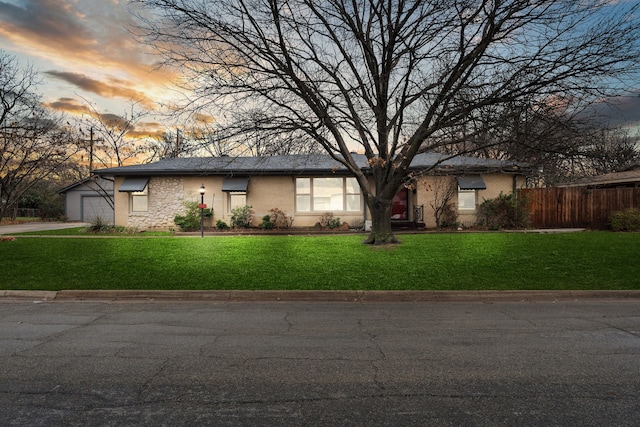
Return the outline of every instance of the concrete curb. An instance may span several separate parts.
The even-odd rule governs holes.
[[[36,291],[17,291],[0,291],[0,299],[26,299],[46,301],[116,301],[120,300],[151,301],[235,302],[279,301],[300,302],[308,301],[325,302],[475,302],[524,301],[557,301],[601,299],[640,299],[640,291],[592,291],[588,290],[582,291],[355,291],[189,291],[90,290]]]
[[[54,291],[33,291],[11,290],[2,290],[0,293],[0,302],[2,299],[19,298],[31,299],[40,300],[55,300],[58,292]]]

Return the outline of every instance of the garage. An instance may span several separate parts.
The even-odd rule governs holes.
[[[108,224],[114,224],[114,210],[106,199],[100,196],[83,195],[82,198],[82,221],[85,222],[91,223],[95,222],[98,217],[104,222]]]
[[[57,192],[65,197],[65,213],[67,221],[92,223],[99,217],[102,221],[108,224],[114,224],[113,193],[113,182],[109,180],[103,179],[95,176],[75,183]]]

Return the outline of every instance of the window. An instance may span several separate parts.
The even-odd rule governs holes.
[[[340,211],[359,212],[361,209],[361,200],[360,189],[356,179],[351,177],[341,178],[296,178],[296,211],[301,212],[315,212]]]
[[[130,192],[131,204],[131,212],[144,212],[148,211],[148,187],[146,187],[141,191]]]
[[[239,192],[235,193],[228,193],[228,202],[229,212],[234,209],[239,207],[243,207],[246,206],[247,202],[247,197],[246,193],[242,193]]]
[[[476,190],[462,190],[458,189],[458,210],[476,210]]]
[[[125,177],[118,190],[120,192],[124,192],[129,193],[130,204],[130,212],[148,212],[148,187],[149,177],[139,177],[135,176],[133,177]]]
[[[346,210],[355,212],[361,210],[360,188],[356,178],[345,178],[346,198]]]
[[[296,210],[300,212],[311,212],[311,178],[297,178],[296,181]]]

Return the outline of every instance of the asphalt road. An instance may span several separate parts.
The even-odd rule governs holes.
[[[198,302],[83,301],[50,302],[0,299],[0,426],[189,425],[293,425],[552,426],[640,426],[640,305],[637,300],[537,302],[461,302],[383,303],[252,302],[230,303]]]

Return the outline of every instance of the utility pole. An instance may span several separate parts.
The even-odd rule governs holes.
[[[91,175],[93,170],[93,150],[94,146],[93,141],[93,127],[91,127],[90,130],[90,145],[89,164],[89,175]]]
[[[94,168],[94,142],[102,142],[103,140],[102,138],[96,139],[94,139],[94,130],[92,125],[90,128],[90,137],[88,140],[84,139],[80,140],[85,143],[88,142],[89,144],[89,177],[92,173]],[[82,132],[82,129],[79,130]]]
[[[180,153],[180,129],[176,127],[176,143],[175,152],[173,157],[176,158],[178,158]]]

